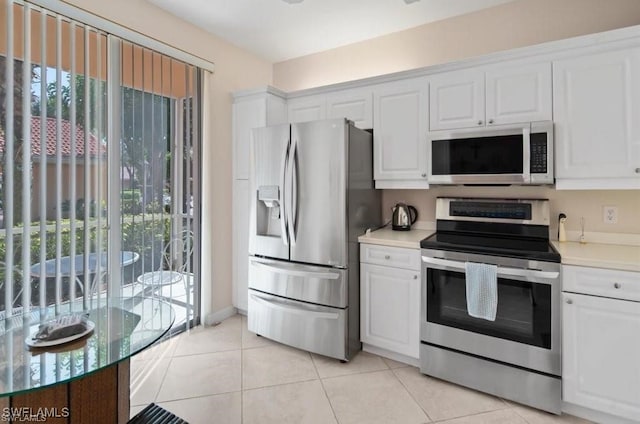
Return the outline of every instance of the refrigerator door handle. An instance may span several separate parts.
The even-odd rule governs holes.
[[[288,166],[290,146],[290,141],[286,141],[283,153],[282,165],[280,183],[280,191],[281,195],[279,207],[280,209],[280,215],[281,237],[282,241],[285,246],[289,245],[288,238],[288,228],[286,216],[286,209],[285,205],[286,193],[285,187],[286,179],[286,175]]]
[[[277,266],[270,263],[259,262],[257,261],[252,261],[253,266],[267,269],[269,271],[281,274],[292,276],[308,278],[313,278],[329,280],[337,280],[342,276],[338,273],[326,272],[308,271],[304,271],[286,268]]]
[[[309,309],[302,307],[302,305],[296,307],[287,305],[286,303],[280,302],[274,299],[266,299],[255,294],[251,293],[250,295],[253,300],[269,308],[275,309],[286,312],[305,316],[305,318],[333,319],[337,319],[340,317],[338,312],[323,312]]]
[[[296,244],[296,232],[297,200],[297,156],[298,144],[297,137],[293,137],[293,133],[292,135],[291,146],[289,156],[289,175],[287,179],[289,184],[288,203],[286,208],[290,243],[292,246]]]

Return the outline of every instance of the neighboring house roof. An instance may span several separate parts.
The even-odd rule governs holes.
[[[48,117],[46,124],[46,156],[56,156],[58,143],[56,139],[57,135],[57,118]],[[31,154],[37,156],[41,156],[41,119],[37,116],[31,116]],[[71,123],[66,120],[61,120],[61,140],[60,147],[62,156],[71,156]],[[89,145],[88,154],[91,156],[97,156],[106,154],[106,146],[102,144],[94,134],[89,133]],[[77,156],[85,156],[85,135],[84,130],[80,125],[76,125],[76,141],[75,152]],[[0,154],[5,153],[5,142],[4,133],[0,131]]]

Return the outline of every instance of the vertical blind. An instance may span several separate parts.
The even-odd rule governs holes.
[[[26,3],[1,1],[0,19],[6,29],[0,36],[0,80],[2,87],[0,117],[0,154],[2,158],[2,236],[0,248],[4,250],[3,262],[0,266],[5,317],[34,304],[43,309],[52,304],[56,306],[56,312],[62,312],[63,305],[82,295],[86,305],[90,298],[84,292],[93,290],[103,275],[100,259],[95,266],[89,262],[102,256],[106,250],[104,234],[106,230],[103,211],[93,205],[103,205],[106,193],[104,177],[107,167],[106,131],[103,122],[106,99],[102,90],[108,78],[105,66],[107,34]],[[96,273],[83,272],[90,269]]]
[[[188,321],[196,312],[198,253],[198,152],[200,147],[199,68],[113,36],[97,29],[23,1],[0,0],[0,107],[0,314],[6,318],[27,308],[55,306],[56,313],[65,313],[68,303],[81,298],[86,308],[102,296],[159,295],[184,307],[184,319]],[[166,269],[179,269],[186,277],[180,284],[150,287],[138,278],[146,273]]]

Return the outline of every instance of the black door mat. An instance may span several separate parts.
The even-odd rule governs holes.
[[[130,424],[188,424],[188,422],[178,417],[172,413],[153,403],[151,403],[127,422]]]

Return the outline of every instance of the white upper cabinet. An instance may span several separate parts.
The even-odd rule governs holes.
[[[288,100],[288,119],[290,123],[296,123],[327,119],[325,94],[294,98]]]
[[[640,188],[640,47],[585,55],[557,61],[553,64],[554,80],[554,110],[557,188],[575,189],[580,188],[591,189],[608,188],[613,189]]]
[[[373,112],[374,118],[374,177],[377,188],[428,188],[427,175],[427,166],[428,162],[426,144],[428,108],[428,82],[426,77],[419,77],[382,84],[375,87],[374,92]]]
[[[485,68],[476,68],[433,75],[429,80],[430,88],[430,130],[456,129],[548,120],[552,120],[552,82],[550,61],[541,63],[525,64],[502,63]]]
[[[552,85],[551,62],[513,66],[495,66],[487,69],[485,74],[486,88],[486,119],[487,125],[497,125],[548,120],[552,120]]]
[[[466,128],[484,125],[485,114],[484,95],[484,73],[474,69],[437,74],[429,78],[429,106],[430,130],[437,130]]]
[[[248,179],[249,175],[249,154],[251,135],[252,129],[270,125],[274,125],[287,122],[286,115],[286,99],[266,92],[244,96],[237,96],[234,100],[232,117],[233,123],[233,139],[234,171],[234,179]]]
[[[355,126],[362,129],[369,129],[373,128],[373,115],[372,108],[373,96],[371,87],[358,88],[329,93],[326,98],[327,118],[346,118],[354,122]]]

